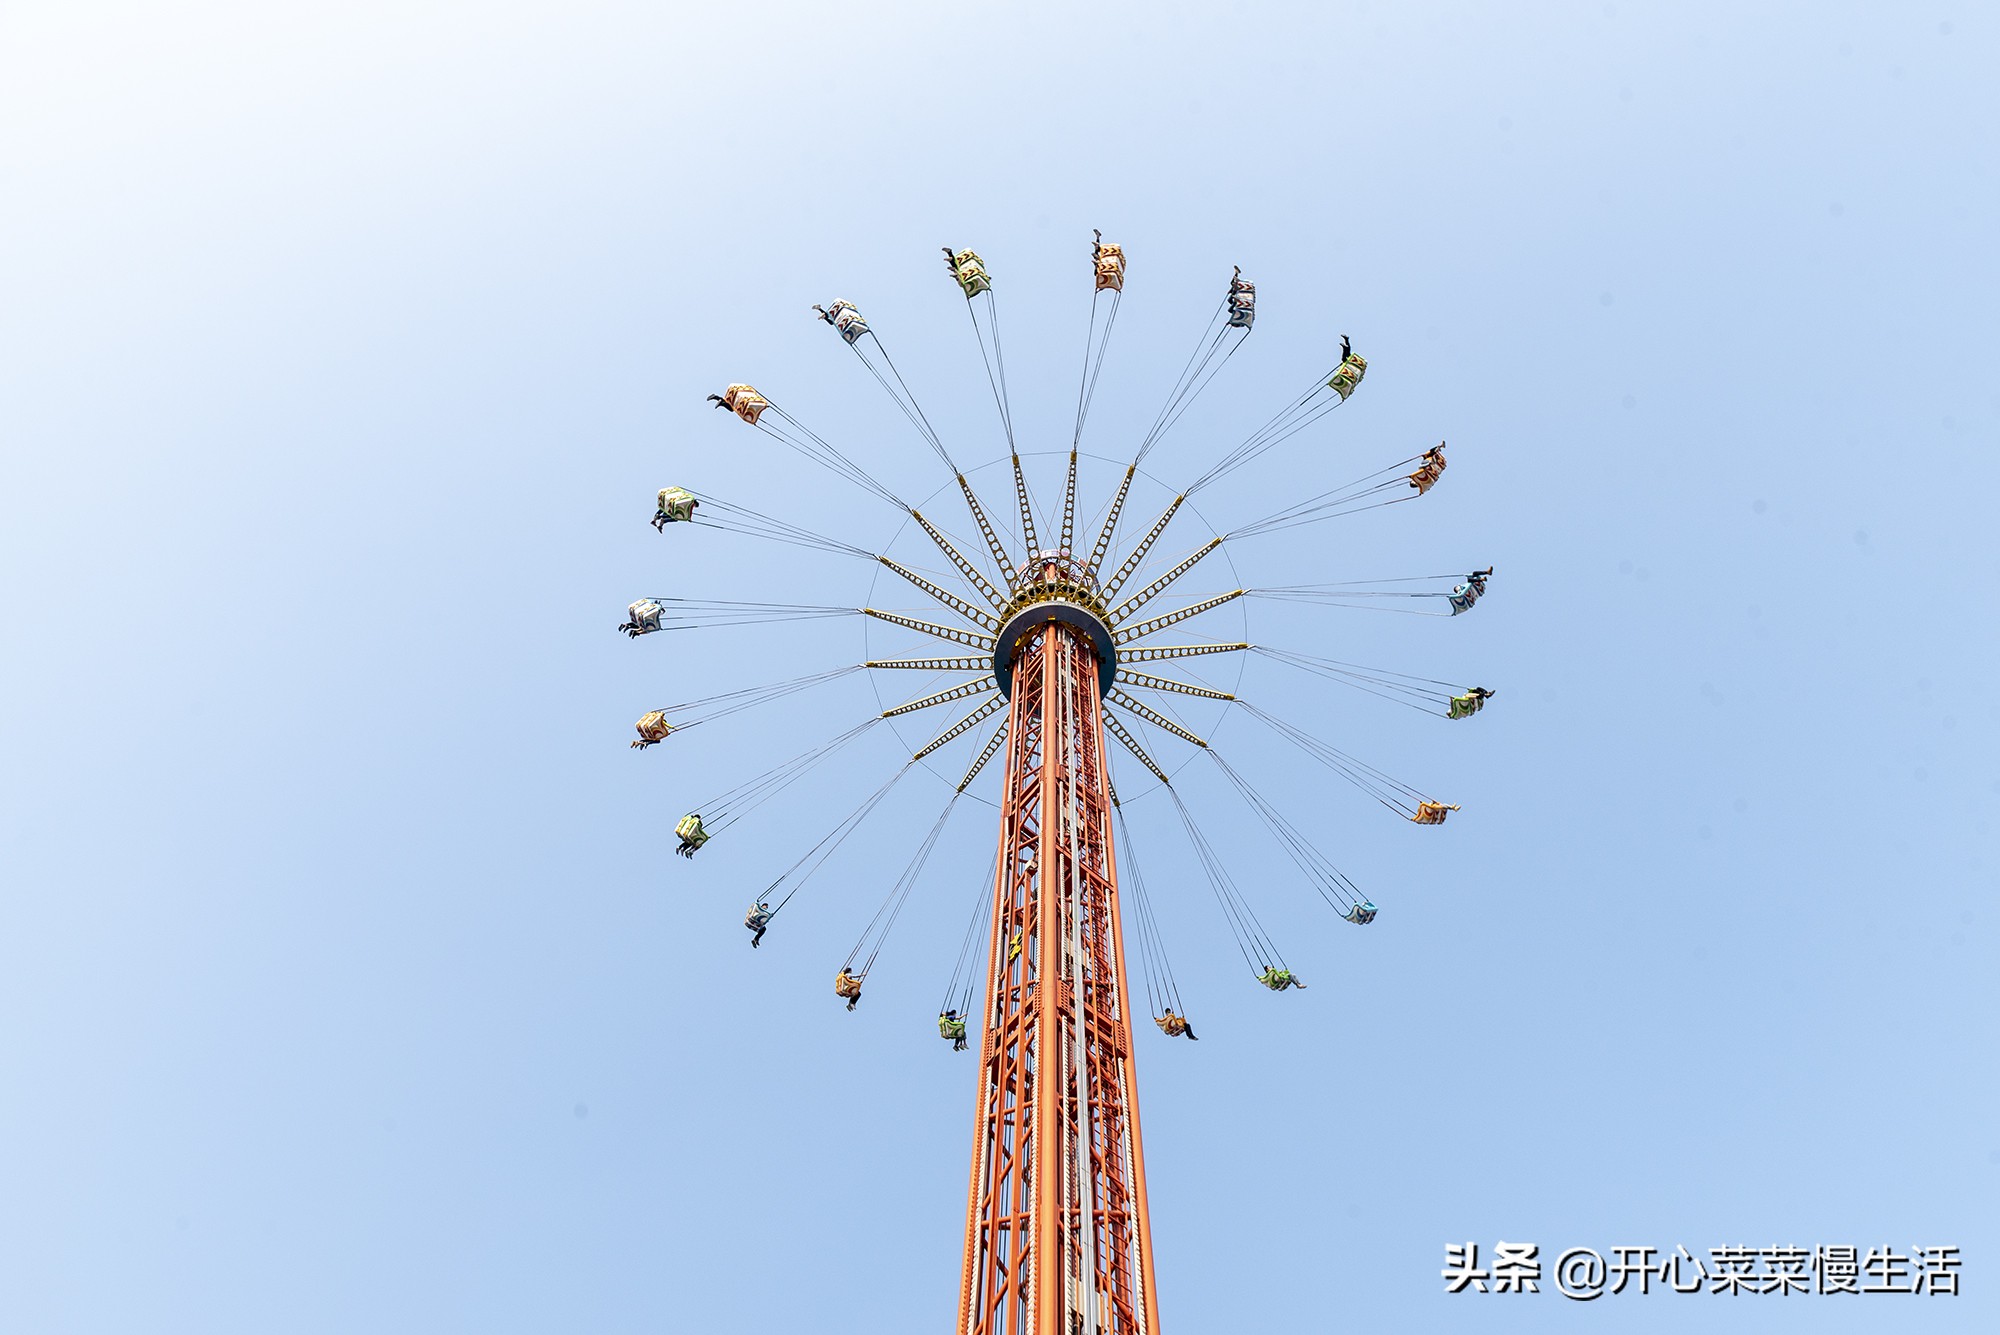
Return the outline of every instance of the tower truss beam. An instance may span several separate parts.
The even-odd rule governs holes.
[[[1111,802],[1094,647],[1076,627],[1050,620],[1023,639],[1010,703],[998,862],[989,940],[988,981],[957,1335],[1158,1335],[1158,1320],[1111,825]]]
[[[878,556],[877,561],[934,598],[941,604],[991,633],[997,634],[1001,627],[997,618],[945,590],[887,556]]]
[[[863,666],[872,669],[904,669],[934,671],[988,671],[991,665],[988,660],[977,656],[958,657],[914,658],[875,660],[866,661]]]
[[[860,612],[868,616],[968,647],[991,652],[994,646],[994,637],[955,627],[945,626],[878,609],[862,608]]]
[[[1233,701],[1236,697],[1230,694],[1171,679],[1161,678],[1120,668],[1115,677],[1117,683],[1223,701]]]
[[[1197,644],[1174,646],[1143,647],[1126,650],[1119,655],[1120,662],[1133,664],[1162,661],[1187,657],[1246,650],[1254,647],[1247,643],[1233,643]]]
[[[1246,590],[1238,589],[1116,631],[1113,636],[1114,643],[1120,646],[1244,596]]]
[[[1111,703],[1117,705],[1138,717],[1196,746],[1207,749],[1208,742],[1172,721],[1122,690],[1115,690],[1105,697]]]
[[[1116,716],[1107,712],[1103,716],[1106,730],[1119,740],[1162,784],[1170,784],[1170,779],[1164,771],[1145,750]],[[1112,799],[1116,806],[1115,792]]]
[[[1100,569],[1103,560],[1109,549],[1118,520],[1138,466],[1134,464],[1127,469],[1114,496],[1104,525],[1090,555],[1088,566],[1093,575]]]
[[[1151,548],[1163,533],[1185,499],[1185,493],[1174,498],[1114,575],[1104,583],[1102,596],[1107,602],[1115,596],[1122,585],[1138,568]]]
[[[1004,699],[996,697],[988,700],[949,728],[942,732],[912,756],[912,762],[920,760],[947,744],[1004,707],[1006,703]]]
[[[1011,587],[1018,579],[1018,573],[996,531],[967,480],[962,474],[958,474],[955,478],[967,503],[970,512],[988,545],[989,551],[1005,583]]]
[[[897,717],[941,704],[965,698],[998,688],[996,683],[988,678],[967,683],[932,694],[883,711],[880,717],[885,718]]]
[[[1040,546],[1035,524],[1032,506],[1019,455],[1015,453],[1011,456],[1017,501],[1028,558],[1031,565]]]
[[[1005,600],[970,561],[933,525],[919,511],[911,510],[911,516],[969,582],[997,610],[1005,607]]]
[[[1109,619],[1115,623],[1128,617],[1179,579],[1209,554],[1222,545],[1224,538],[1217,536],[1109,613]]]

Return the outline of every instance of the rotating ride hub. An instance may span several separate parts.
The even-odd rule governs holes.
[[[1026,637],[1050,622],[1061,622],[1080,630],[1095,650],[1100,698],[1111,691],[1116,672],[1117,657],[1101,589],[1094,575],[1067,551],[1040,551],[1017,580],[1002,618],[1003,623],[993,654],[993,675],[1004,698],[1011,699],[1013,671],[1018,646]]]

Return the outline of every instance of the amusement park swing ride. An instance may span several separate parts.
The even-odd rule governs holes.
[[[1399,579],[1227,589],[1163,610],[1155,603],[1229,542],[1423,497],[1447,468],[1442,444],[1171,554],[1154,555],[1194,495],[1337,410],[1362,384],[1368,365],[1343,335],[1335,364],[1176,494],[1143,528],[1120,524],[1143,462],[1252,332],[1256,290],[1238,271],[1113,491],[1101,522],[1078,523],[1079,447],[1125,287],[1126,255],[1099,236],[1091,248],[1092,310],[1060,503],[1041,528],[1014,430],[992,278],[979,254],[945,247],[945,263],[966,304],[1007,445],[1012,507],[983,501],[893,363],[880,335],[848,300],[813,308],[878,382],[945,469],[978,542],[956,542],[942,522],[907,503],[774,399],[743,382],[709,397],[717,408],[899,510],[952,569],[931,571],[679,485],[659,490],[653,526],[666,535],[708,526],[868,562],[929,598],[930,617],[879,608],[651,597],[632,602],[621,630],[634,639],[662,631],[857,615],[913,635],[932,652],[888,657],[648,711],[637,723],[641,751],[685,730],[855,672],[924,672],[952,683],[892,707],[690,808],[674,828],[687,858],[879,723],[942,706],[967,707],[750,903],[744,921],[755,947],[814,873],[910,769],[964,737],[972,739],[964,774],[835,978],[834,994],[850,1011],[959,800],[983,773],[998,769],[999,840],[979,908],[938,1018],[939,1037],[978,1056],[957,1335],[1158,1335],[1159,1319],[1133,1062],[1133,1012],[1124,941],[1138,942],[1146,1013],[1166,1038],[1196,1038],[1172,975],[1112,779],[1110,746],[1160,783],[1255,982],[1277,993],[1307,985],[1290,970],[1150,744],[1156,736],[1205,754],[1332,910],[1357,927],[1374,921],[1378,908],[1212,745],[1173,716],[1177,696],[1240,710],[1407,821],[1435,827],[1457,809],[1231,693],[1161,673],[1174,660],[1253,654],[1456,721],[1480,712],[1492,691],[1247,642],[1157,637],[1231,604],[1260,599],[1461,615],[1484,595],[1492,570]],[[973,943],[984,930],[984,971]]]

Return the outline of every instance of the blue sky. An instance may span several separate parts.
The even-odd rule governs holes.
[[[640,593],[848,604],[869,596],[869,568],[719,533],[652,533],[652,491],[675,481],[874,547],[896,541],[895,514],[707,408],[704,394],[750,379],[916,500],[943,479],[809,304],[857,300],[962,458],[998,458],[1002,441],[938,246],[974,246],[995,271],[1023,448],[1059,448],[1070,425],[1093,226],[1128,248],[1131,281],[1085,444],[1120,458],[1144,429],[1234,264],[1260,284],[1255,335],[1147,464],[1170,489],[1269,415],[1351,334],[1371,371],[1342,412],[1198,498],[1221,529],[1449,438],[1452,471],[1422,503],[1230,545],[1245,583],[1294,583],[1497,566],[1491,598],[1455,621],[1253,605],[1253,640],[1501,690],[1480,718],[1451,726],[1256,660],[1241,693],[1465,809],[1440,831],[1402,825],[1236,713],[1210,733],[1383,907],[1365,932],[1334,920],[1212,775],[1182,780],[1308,990],[1275,996],[1249,984],[1157,795],[1131,800],[1141,852],[1200,1045],[1141,1038],[1138,1060],[1165,1328],[1481,1330],[1992,1330],[1996,1319],[1996,921],[1992,576],[1995,20],[1979,8],[1872,5],[793,6],[650,5],[18,6],[0,20],[0,559],[9,607],[0,649],[0,1325],[39,1332],[940,1330],[954,1312],[973,1073],[929,1028],[993,835],[989,808],[958,814],[854,1015],[828,981],[945,797],[935,778],[907,781],[750,955],[741,904],[907,755],[883,729],[690,865],[664,855],[685,806],[883,707],[856,677],[633,755],[623,744],[642,709],[858,660],[864,636],[843,620],[626,642],[610,628]],[[1962,1247],[1959,1299],[1445,1296],[1446,1242]]]

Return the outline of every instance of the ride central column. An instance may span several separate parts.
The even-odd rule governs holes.
[[[1022,628],[1006,652],[1011,662],[1011,703],[977,1108],[958,1335],[1155,1335],[1158,1327],[1115,871],[1100,698],[1103,665],[1088,629],[1053,617]]]

